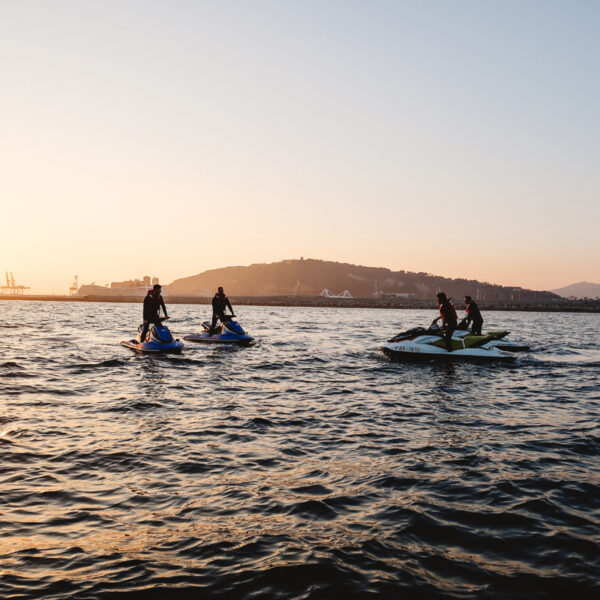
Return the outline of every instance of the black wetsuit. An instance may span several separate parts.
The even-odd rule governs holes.
[[[222,322],[225,317],[225,310],[228,306],[233,315],[233,310],[229,300],[225,294],[216,293],[212,300],[213,315],[212,316],[212,322],[210,332],[212,336],[213,331],[214,332],[217,321],[219,318]]]
[[[452,350],[452,334],[457,326],[457,315],[454,306],[447,300],[441,304],[439,308],[442,319],[443,334],[442,335],[447,349],[450,353]]]
[[[474,335],[481,335],[483,320],[480,311],[476,302],[472,300],[469,304],[466,305],[467,319],[466,318],[467,326],[471,321],[472,323],[471,333]]]
[[[161,324],[161,321],[159,311],[161,306],[166,317],[167,313],[164,301],[161,294],[156,299],[152,294],[148,294],[145,298],[143,304],[143,328],[140,340],[143,343],[149,328],[150,323],[155,324]]]

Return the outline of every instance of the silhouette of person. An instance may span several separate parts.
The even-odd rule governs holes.
[[[458,322],[456,311],[452,303],[448,299],[445,293],[441,292],[436,295],[439,304],[440,316],[433,321],[434,324],[440,319],[442,319],[442,335],[448,352],[452,352],[452,334],[457,326],[457,320]]]
[[[469,296],[465,296],[466,312],[467,313],[466,322],[467,326],[472,322],[471,334],[475,335],[481,335],[481,332],[483,323],[483,319],[478,306],[474,300]]]
[[[225,311],[228,306],[232,317],[235,317],[231,304],[222,287],[218,287],[218,290],[212,300],[212,307],[213,311],[211,327],[209,334],[213,336],[218,319],[224,322],[225,318]]]
[[[140,341],[143,343],[147,334],[150,323],[161,325],[160,310],[161,306],[165,315],[165,319],[169,319],[165,304],[161,294],[161,287],[159,284],[155,284],[152,290],[149,290],[143,302],[143,327]]]

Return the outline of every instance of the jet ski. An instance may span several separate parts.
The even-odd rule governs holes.
[[[195,334],[191,334],[184,337],[184,340],[198,343],[213,344],[226,344],[242,346],[248,346],[254,341],[253,337],[245,332],[241,325],[230,316],[226,315],[220,325],[216,326],[211,336],[211,323],[207,321],[202,323],[202,332]]]
[[[183,342],[178,339],[173,339],[170,331],[167,326],[163,325],[162,320],[160,325],[154,324],[147,333],[145,340],[140,340],[143,328],[143,324],[138,327],[138,334],[135,339],[127,340],[123,340],[120,344],[139,353],[149,353],[153,354],[166,353],[180,353],[184,346]]]
[[[499,339],[490,334],[480,335],[472,335],[468,330],[452,337],[452,349],[450,353],[446,348],[445,341],[441,336],[442,331],[440,327],[432,326],[427,329],[423,327],[416,327],[396,335],[380,348],[381,352],[389,358],[397,360],[437,358],[435,359],[461,359],[503,361],[513,361],[516,357],[514,352],[509,352],[492,345],[492,342],[499,341]],[[509,332],[499,332],[507,334]]]

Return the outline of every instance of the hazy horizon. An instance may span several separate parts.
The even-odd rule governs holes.
[[[157,277],[163,286],[167,286],[180,277],[169,279],[162,278],[156,274],[149,272],[140,273],[121,279],[113,279],[109,281],[84,280],[79,276],[79,286],[84,285],[110,286],[111,282],[117,282],[140,279],[146,276],[152,277]],[[29,288],[25,293],[30,294],[60,294],[65,295],[68,293],[67,289],[74,282],[72,277],[69,284],[64,290],[50,291],[44,291]],[[198,275],[205,271],[216,270],[223,268],[248,267],[252,265],[225,265],[221,267],[214,267],[182,276],[182,278]],[[583,280],[579,282],[573,282],[562,287],[566,288],[575,285],[583,284],[594,285],[600,285],[600,283]],[[281,261],[298,260],[328,260],[311,257],[294,257],[281,259]],[[462,276],[452,277],[439,273],[426,273],[429,275],[454,278],[475,279],[467,276]],[[496,284],[506,286],[512,286],[517,284],[507,284],[479,279],[479,283]],[[390,268],[383,265],[368,265],[355,263],[357,266],[383,268]],[[15,276],[16,284],[24,284]],[[559,288],[537,290],[540,291],[552,291]],[[0,280],[4,285],[5,277],[3,273]],[[393,272],[404,270],[402,269],[389,269]],[[523,286],[516,286],[528,289],[536,289]],[[336,262],[344,263],[347,261],[333,261]]]
[[[595,75],[599,53],[599,4],[548,2],[375,2],[357,6],[342,2],[157,2],[126,1],[117,5],[33,1],[4,3],[0,11],[0,47],[3,52],[0,157],[3,231],[0,237],[0,278],[7,270],[36,293],[67,293],[76,273],[80,282],[101,284],[149,275],[167,282],[212,268],[275,261],[301,256],[547,290],[582,281],[600,281],[598,224],[599,220],[600,82]]]

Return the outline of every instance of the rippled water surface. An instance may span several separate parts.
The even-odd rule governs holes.
[[[533,350],[511,365],[390,363],[377,352],[378,345],[403,328],[429,323],[435,311],[239,307],[240,322],[259,340],[251,349],[209,348],[187,344],[181,356],[138,356],[118,343],[135,333],[142,307],[131,304],[4,302],[0,302],[4,346],[0,361],[0,598],[291,598],[489,598],[600,597],[600,429],[598,423],[600,400],[600,315],[521,313],[487,313],[486,326],[510,328],[514,340],[532,343]],[[172,306],[170,328],[177,338],[195,330],[209,307]]]

